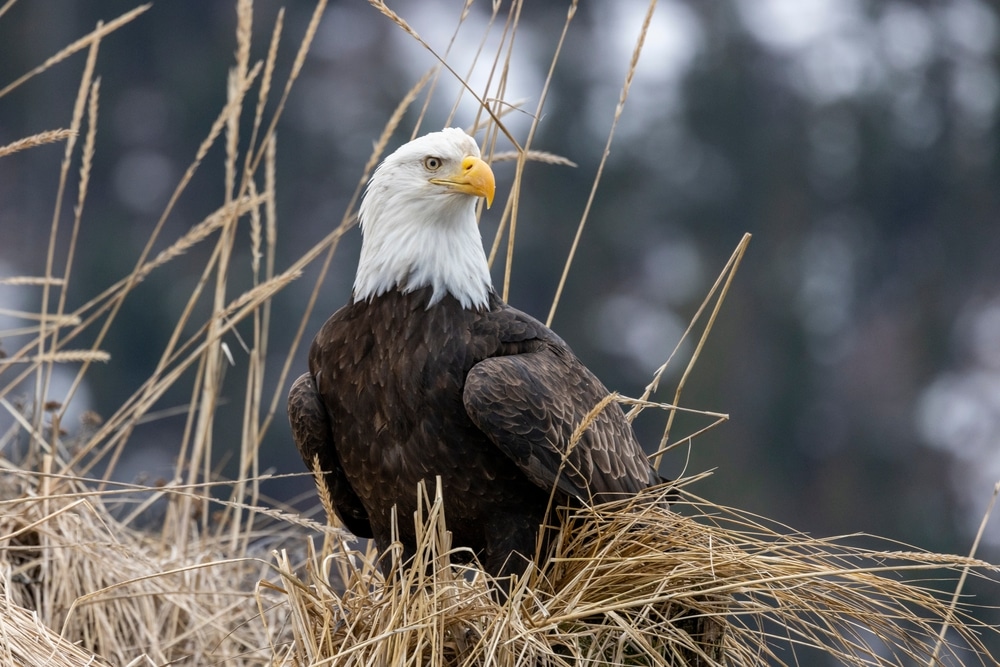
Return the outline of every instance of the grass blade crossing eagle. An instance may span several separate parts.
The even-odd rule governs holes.
[[[337,512],[351,533],[374,538],[381,552],[391,543],[391,509],[397,507],[399,536],[407,558],[415,552],[414,516],[418,481],[442,479],[446,515],[454,544],[473,550],[486,570],[496,577],[521,572],[535,551],[537,532],[544,518],[554,486],[556,503],[587,503],[629,495],[662,481],[651,467],[618,403],[611,402],[589,427],[563,463],[564,453],[576,427],[609,392],[555,333],[534,318],[507,305],[494,293],[475,213],[477,198],[492,202],[495,186],[493,174],[471,136],[454,127],[410,141],[385,159],[372,176],[359,211],[363,240],[352,300],[328,319],[311,344],[308,372],[298,378],[289,393],[288,412],[296,444],[308,467],[317,456]]]

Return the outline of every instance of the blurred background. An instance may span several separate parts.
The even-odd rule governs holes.
[[[637,397],[666,358],[744,232],[754,238],[681,401],[686,406],[730,414],[730,420],[670,455],[663,474],[716,470],[692,490],[704,497],[766,516],[815,535],[868,532],[932,550],[967,554],[1000,473],[1000,10],[981,0],[659,0],[595,203],[552,326],[612,389]],[[225,101],[226,74],[233,61],[234,1],[162,3],[103,42],[97,65],[101,89],[97,150],[69,297],[78,305],[130,272],[165,203]],[[291,263],[338,223],[376,138],[402,95],[435,62],[426,51],[362,0],[332,1],[278,129],[278,270]],[[647,2],[582,2],[567,35],[533,147],[566,156],[577,168],[530,163],[523,186],[509,301],[545,320],[601,156]],[[200,248],[152,277],[128,300],[105,345],[113,362],[91,369],[79,405],[109,415],[149,376],[205,261]],[[32,150],[0,160],[0,275],[40,274],[45,261],[62,144]],[[135,6],[120,0],[86,3],[35,0],[15,4],[0,20],[0,86],[6,85],[94,27]],[[505,120],[523,141],[565,19],[567,2],[527,3],[522,11],[506,99],[526,104]],[[81,53],[0,100],[0,145],[43,130],[68,126],[85,54]],[[131,439],[122,475],[168,475],[185,420],[177,415],[153,421]],[[166,223],[164,246],[223,202],[222,151],[214,149]],[[464,3],[436,0],[395,7],[439,54],[446,52]],[[270,363],[274,381],[318,271],[318,266],[276,299]],[[361,236],[353,229],[338,251],[308,335],[349,296]],[[475,3],[447,58],[464,75],[488,26],[490,3]],[[280,414],[267,440],[262,462],[279,473],[303,470]],[[289,1],[280,66],[286,73],[314,5]],[[459,87],[444,74],[421,131],[444,126]],[[263,59],[279,4],[258,2],[253,59]],[[236,435],[242,401],[238,344],[230,400],[220,411]],[[285,499],[312,493],[312,479],[301,477],[265,485],[266,493]],[[642,441],[652,450],[662,434],[666,413],[645,412],[637,423]],[[0,286],[0,308],[30,310],[36,291]],[[1000,520],[993,517],[979,555],[1000,562]],[[671,434],[674,441],[710,423],[702,417],[679,420]],[[496,165],[501,205],[510,189],[513,164]],[[484,214],[483,230],[489,246],[503,206]],[[451,124],[468,127],[476,111],[467,99]],[[500,38],[502,20],[490,30],[484,53],[492,54]],[[413,111],[389,147],[405,142],[416,118]],[[184,405],[188,393],[180,388],[163,406]],[[987,588],[973,581],[969,590],[990,602]],[[486,79],[486,62],[472,76],[473,85]],[[665,376],[676,383],[683,358]],[[672,400],[670,381],[655,399]],[[306,363],[302,348],[292,378]],[[502,256],[493,275],[502,282]]]

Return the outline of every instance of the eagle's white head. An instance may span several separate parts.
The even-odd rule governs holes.
[[[360,206],[359,217],[363,235],[361,255],[354,285],[354,302],[371,299],[395,288],[405,292],[428,286],[433,288],[429,307],[450,293],[466,309],[486,306],[492,284],[475,213],[476,200],[482,196],[491,205],[495,190],[494,176],[490,168],[480,157],[480,151],[475,141],[461,129],[449,128],[440,132],[430,133],[405,144],[385,159],[374,172]]]

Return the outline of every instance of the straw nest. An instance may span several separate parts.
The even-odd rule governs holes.
[[[281,558],[282,592],[288,595],[298,653],[305,664],[370,665],[749,665],[810,663],[822,654],[848,665],[953,664],[991,664],[978,633],[997,631],[977,623],[969,608],[955,608],[931,583],[957,567],[996,572],[996,568],[973,559],[900,549],[877,550],[848,546],[849,539],[817,540],[684,494],[684,500],[668,510],[662,500],[665,489],[653,489],[636,498],[591,509],[564,511],[553,552],[543,568],[529,571],[505,596],[477,570],[448,565],[447,555],[451,550],[440,495],[424,496],[419,549],[413,563],[382,578],[371,551],[355,551],[344,540],[330,539],[320,552],[310,552],[303,569],[296,571]],[[946,626],[952,628],[947,642],[940,640]]]
[[[653,489],[636,498],[590,509],[561,510],[553,551],[541,569],[531,569],[504,593],[476,568],[449,564],[451,546],[440,493],[420,492],[419,549],[413,563],[394,564],[388,577],[382,574],[376,554],[339,529],[321,526],[272,510],[249,520],[260,546],[211,534],[179,548],[165,520],[162,531],[141,531],[124,524],[113,509],[125,491],[97,491],[91,481],[48,474],[52,459],[44,458],[41,470],[21,469],[4,458],[0,486],[4,498],[0,532],[0,660],[11,665],[189,664],[278,665],[670,665],[683,666],[811,664],[822,653],[845,665],[994,664],[981,635],[998,631],[976,621],[974,607],[954,604],[940,587],[970,569],[978,576],[994,576],[998,568],[974,559],[909,550],[851,547],[849,538],[819,541],[687,494],[669,510],[661,500],[666,489]],[[176,507],[193,492],[162,485],[155,490]],[[312,546],[317,529],[323,536],[322,546]]]

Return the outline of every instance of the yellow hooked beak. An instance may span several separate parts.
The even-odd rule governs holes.
[[[491,206],[495,193],[495,178],[490,166],[480,158],[473,156],[464,157],[458,170],[452,174],[430,179],[431,183],[444,186],[454,191],[485,198],[487,207]]]

